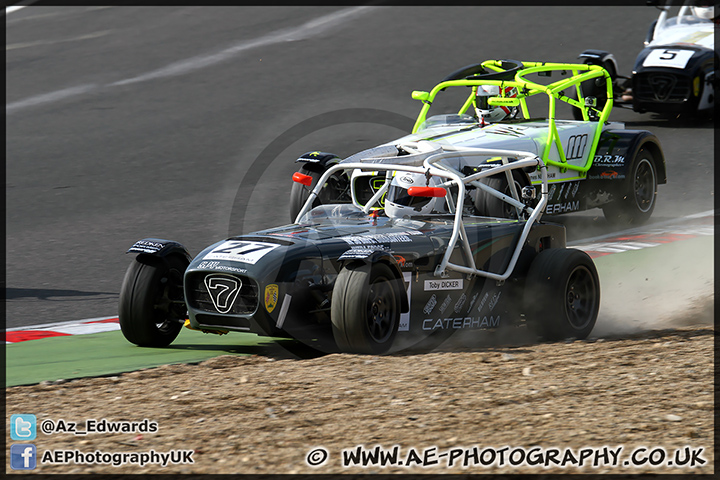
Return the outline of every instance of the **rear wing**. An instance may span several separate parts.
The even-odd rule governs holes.
[[[370,158],[349,162],[343,161],[328,168],[319,179],[295,220],[296,224],[310,210],[322,187],[336,171],[357,169],[364,171],[385,172],[385,182],[381,187],[362,208],[366,215],[377,204],[388,189],[392,178],[397,172],[409,172],[436,176],[445,180],[440,186],[446,188],[445,200],[451,214],[454,214],[453,231],[443,258],[433,274],[440,277],[447,275],[447,270],[457,271],[471,276],[476,275],[503,282],[512,274],[523,246],[533,225],[540,219],[548,203],[547,167],[541,158],[529,152],[508,150],[473,148],[455,148],[444,146],[440,151],[422,152],[423,142],[402,144],[403,149],[407,151],[415,150],[417,154],[394,158],[413,159],[402,163],[380,163],[379,160],[388,161],[388,157]],[[525,223],[506,270],[502,272],[489,272],[477,268],[463,221],[463,210],[467,184],[481,189],[516,208],[519,213],[523,212],[528,215],[527,220],[516,220]],[[512,180],[513,169],[538,169],[541,174],[541,196],[535,207],[530,207],[522,202]],[[466,176],[451,166],[447,160],[460,157],[489,157],[501,158],[500,164],[489,164],[479,172]],[[478,180],[502,173],[506,174],[511,189],[510,197]],[[458,242],[464,254],[465,264],[461,265],[450,262],[451,256]],[[457,187],[457,200],[448,189],[451,185]]]

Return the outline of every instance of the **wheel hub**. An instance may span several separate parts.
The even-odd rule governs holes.
[[[371,336],[376,342],[381,343],[385,342],[391,335],[393,330],[394,316],[392,309],[393,301],[385,297],[393,295],[392,289],[389,285],[381,283],[375,283],[371,288],[369,297],[368,326],[369,332]]]
[[[566,305],[568,313],[568,319],[572,326],[579,330],[583,328],[590,322],[594,308],[596,286],[590,273],[586,267],[580,266],[573,271],[569,278],[566,293]]]

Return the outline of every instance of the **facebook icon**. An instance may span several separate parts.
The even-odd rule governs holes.
[[[32,444],[13,444],[11,447],[11,468],[14,470],[31,470],[36,468],[37,459],[36,456],[36,447]]]

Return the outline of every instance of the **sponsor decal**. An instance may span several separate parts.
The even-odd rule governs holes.
[[[368,257],[377,251],[383,251],[388,249],[383,246],[375,246],[371,245],[364,247],[353,247],[346,251],[340,256],[339,255],[338,260],[355,259],[364,259]]]
[[[524,131],[525,128],[518,126],[505,125],[501,126],[496,126],[487,132],[490,133],[500,135],[505,135],[515,137],[521,137],[525,135]]]
[[[454,329],[454,330],[463,329],[470,329],[491,328],[498,327],[500,323],[500,315],[496,316],[479,316],[457,317],[430,319],[423,320],[422,329],[426,331]]]
[[[305,160],[308,162],[319,162],[319,158],[317,158],[322,153],[318,151],[313,151],[315,152],[310,152],[300,157],[301,160]]]
[[[270,284],[266,286],[264,293],[264,301],[266,310],[271,313],[277,305],[279,296],[279,288],[277,284]]]
[[[579,188],[580,183],[579,181],[574,183],[572,190],[572,198],[574,198]]]
[[[224,260],[250,264],[254,264],[271,251],[279,247],[279,245],[275,244],[254,241],[228,240],[216,247],[204,257],[204,259],[213,260]]]
[[[539,173],[533,173],[529,175],[529,178],[533,181],[541,181],[542,177],[543,176]],[[556,172],[548,172],[547,174],[547,178],[550,179],[554,179],[556,176]]]
[[[467,312],[468,314],[472,309],[480,292],[477,292],[472,298],[469,305]]]
[[[412,306],[412,287],[411,289],[412,281],[412,272],[403,272],[403,280],[406,285],[406,291],[408,303]],[[410,311],[401,314],[400,319],[398,326],[398,331],[409,331],[410,327]]]
[[[609,170],[611,171],[607,171],[600,174],[600,178],[607,179],[614,179],[618,177],[619,176],[618,172],[617,172],[613,170]]]
[[[224,314],[230,311],[239,293],[242,283],[240,279],[219,274],[210,274],[205,277],[204,283],[214,306],[218,313]]]
[[[625,175],[620,174],[616,171],[612,170],[609,170],[596,175],[589,175],[587,178],[591,180],[597,180],[595,179],[604,180],[615,180],[624,179]]]
[[[440,313],[444,313],[445,309],[448,307],[451,302],[451,298],[449,294],[444,300],[439,309]]]
[[[247,270],[245,269],[221,264],[221,262],[217,261],[203,261],[198,264],[197,269],[219,270],[232,272],[237,273],[246,274]]]
[[[571,195],[573,199],[574,198],[579,186],[579,182],[572,182],[568,184],[567,183],[567,188],[565,192],[564,198],[567,199]]]
[[[451,290],[463,290],[464,279],[442,279],[440,280],[426,280],[424,283],[424,291]]]
[[[355,235],[340,237],[340,239],[351,245],[368,245],[388,243],[408,243],[412,241],[408,233],[404,232],[400,233],[381,234],[361,235]]]
[[[583,134],[581,135],[574,135],[569,137],[568,144],[566,148],[566,160],[580,159],[583,157],[585,149],[587,145],[588,139],[588,134]]]
[[[130,248],[129,252],[146,253],[155,253],[161,250],[165,245],[164,243],[156,242],[145,240],[139,240]]]
[[[292,299],[291,295],[285,293],[283,300],[278,316],[276,324],[277,328],[282,328],[287,315],[288,310]]]
[[[478,305],[478,306],[477,310],[479,314],[482,310],[486,302],[489,297],[489,292],[486,292]]]
[[[423,312],[427,315],[429,315],[433,310],[437,303],[437,298],[436,294],[432,294],[432,295],[428,301],[423,309]]]
[[[489,311],[492,311],[493,309],[497,304],[499,300],[502,293],[501,291],[500,291],[495,294],[494,294],[492,299],[490,300],[489,307]]]
[[[579,199],[571,202],[552,204],[547,206],[546,213],[549,214],[558,214],[570,212],[579,210],[580,208]]]
[[[616,167],[624,165],[625,159],[623,155],[611,155],[608,154],[604,155],[595,155],[593,164],[596,166]]]
[[[409,261],[404,257],[400,255],[394,255],[395,260],[397,261],[399,266],[402,268],[413,268],[415,264],[411,261]]]
[[[454,309],[455,313],[459,313],[459,312],[462,308],[466,300],[466,294],[463,293],[456,303],[454,307]]]

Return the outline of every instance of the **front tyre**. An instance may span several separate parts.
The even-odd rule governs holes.
[[[545,340],[562,340],[568,338],[584,339],[589,335],[595,324],[599,310],[600,296],[600,287],[598,275],[593,261],[585,252],[574,249],[557,248],[544,250],[539,253],[532,262],[526,279],[525,308],[533,329]]]
[[[119,321],[122,333],[129,342],[145,347],[164,347],[170,344],[178,335],[187,316],[187,311],[184,300],[183,287],[183,275],[190,262],[178,255],[170,255],[164,258],[151,257],[148,264],[134,259],[127,271],[120,291],[119,308]]]
[[[653,156],[648,150],[641,148],[636,155],[631,165],[629,177],[625,179],[623,186],[620,192],[620,197],[603,207],[604,216],[612,224],[625,226],[640,225],[649,219],[655,207],[657,194],[658,176]]]
[[[349,353],[372,354],[382,354],[390,349],[398,330],[401,308],[399,281],[393,274],[392,270],[384,263],[367,264],[355,263],[344,267],[338,276],[332,294],[331,316],[333,335],[340,351]]]

